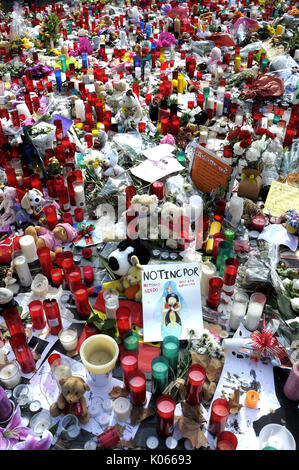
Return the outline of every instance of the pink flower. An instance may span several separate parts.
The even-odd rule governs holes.
[[[41,439],[36,436],[27,436],[26,440],[18,443],[14,445],[13,450],[47,450],[50,448],[52,441],[52,435],[49,430],[45,430],[43,434]]]
[[[0,428],[0,450],[6,450],[10,449],[21,440],[25,439],[31,435],[35,436],[35,434],[32,430],[27,427],[22,426],[22,421],[19,408],[18,406],[11,420],[8,425],[4,428]]]
[[[165,135],[161,140],[160,143],[163,144],[167,144],[175,146],[176,145],[174,137],[170,134]]]

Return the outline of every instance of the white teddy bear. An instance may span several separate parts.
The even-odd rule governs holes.
[[[134,122],[134,127],[142,118],[142,109],[139,101],[137,96],[131,91],[133,90],[129,90],[124,93],[121,99],[119,104],[121,109],[116,117],[117,122],[120,119],[123,123],[125,125],[131,128]]]
[[[133,196],[129,210],[130,211],[132,210],[138,212],[138,223],[136,226],[138,233],[139,238],[144,239],[157,239],[159,232],[159,222],[158,215],[160,211],[158,205],[159,201],[156,195],[141,194]]]
[[[116,151],[117,150],[112,150],[107,154],[106,154],[104,158],[101,163],[101,164],[103,171],[104,176],[110,177],[111,176],[117,176],[121,174],[125,170],[120,166],[118,164],[118,155]]]
[[[181,229],[181,217],[183,216],[184,212],[183,208],[176,205],[170,202],[165,202],[162,207],[161,212],[160,233],[161,239],[167,240],[166,242],[166,246],[171,249],[177,249],[178,245],[178,239],[180,239]]]

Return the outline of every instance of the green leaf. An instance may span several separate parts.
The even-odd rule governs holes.
[[[279,311],[283,319],[286,320],[292,319],[296,317],[295,313],[292,312],[290,300],[289,298],[280,292],[278,292],[277,297],[277,302]]]
[[[56,433],[59,425],[59,420],[57,423],[50,428],[49,429],[49,430],[52,434],[54,437]]]

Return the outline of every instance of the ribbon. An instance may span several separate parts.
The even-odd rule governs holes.
[[[256,177],[252,174],[248,175],[244,173],[241,174],[241,179],[243,180],[247,178],[251,179],[250,180],[253,184],[257,184],[256,179]]]
[[[262,334],[258,331],[254,331],[251,335],[251,339],[253,340],[253,349],[262,353],[266,356],[268,352],[271,355],[277,356],[281,360],[287,355],[283,347],[279,343],[277,339],[273,336],[273,332],[268,329],[263,329]]]

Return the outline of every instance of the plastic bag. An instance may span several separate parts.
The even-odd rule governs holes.
[[[278,77],[274,77],[270,75],[264,74],[260,74],[255,78],[253,80],[252,87],[244,91],[245,99],[249,99],[254,98],[260,100],[266,100],[279,97],[283,95],[284,91],[284,83],[282,79]]]

